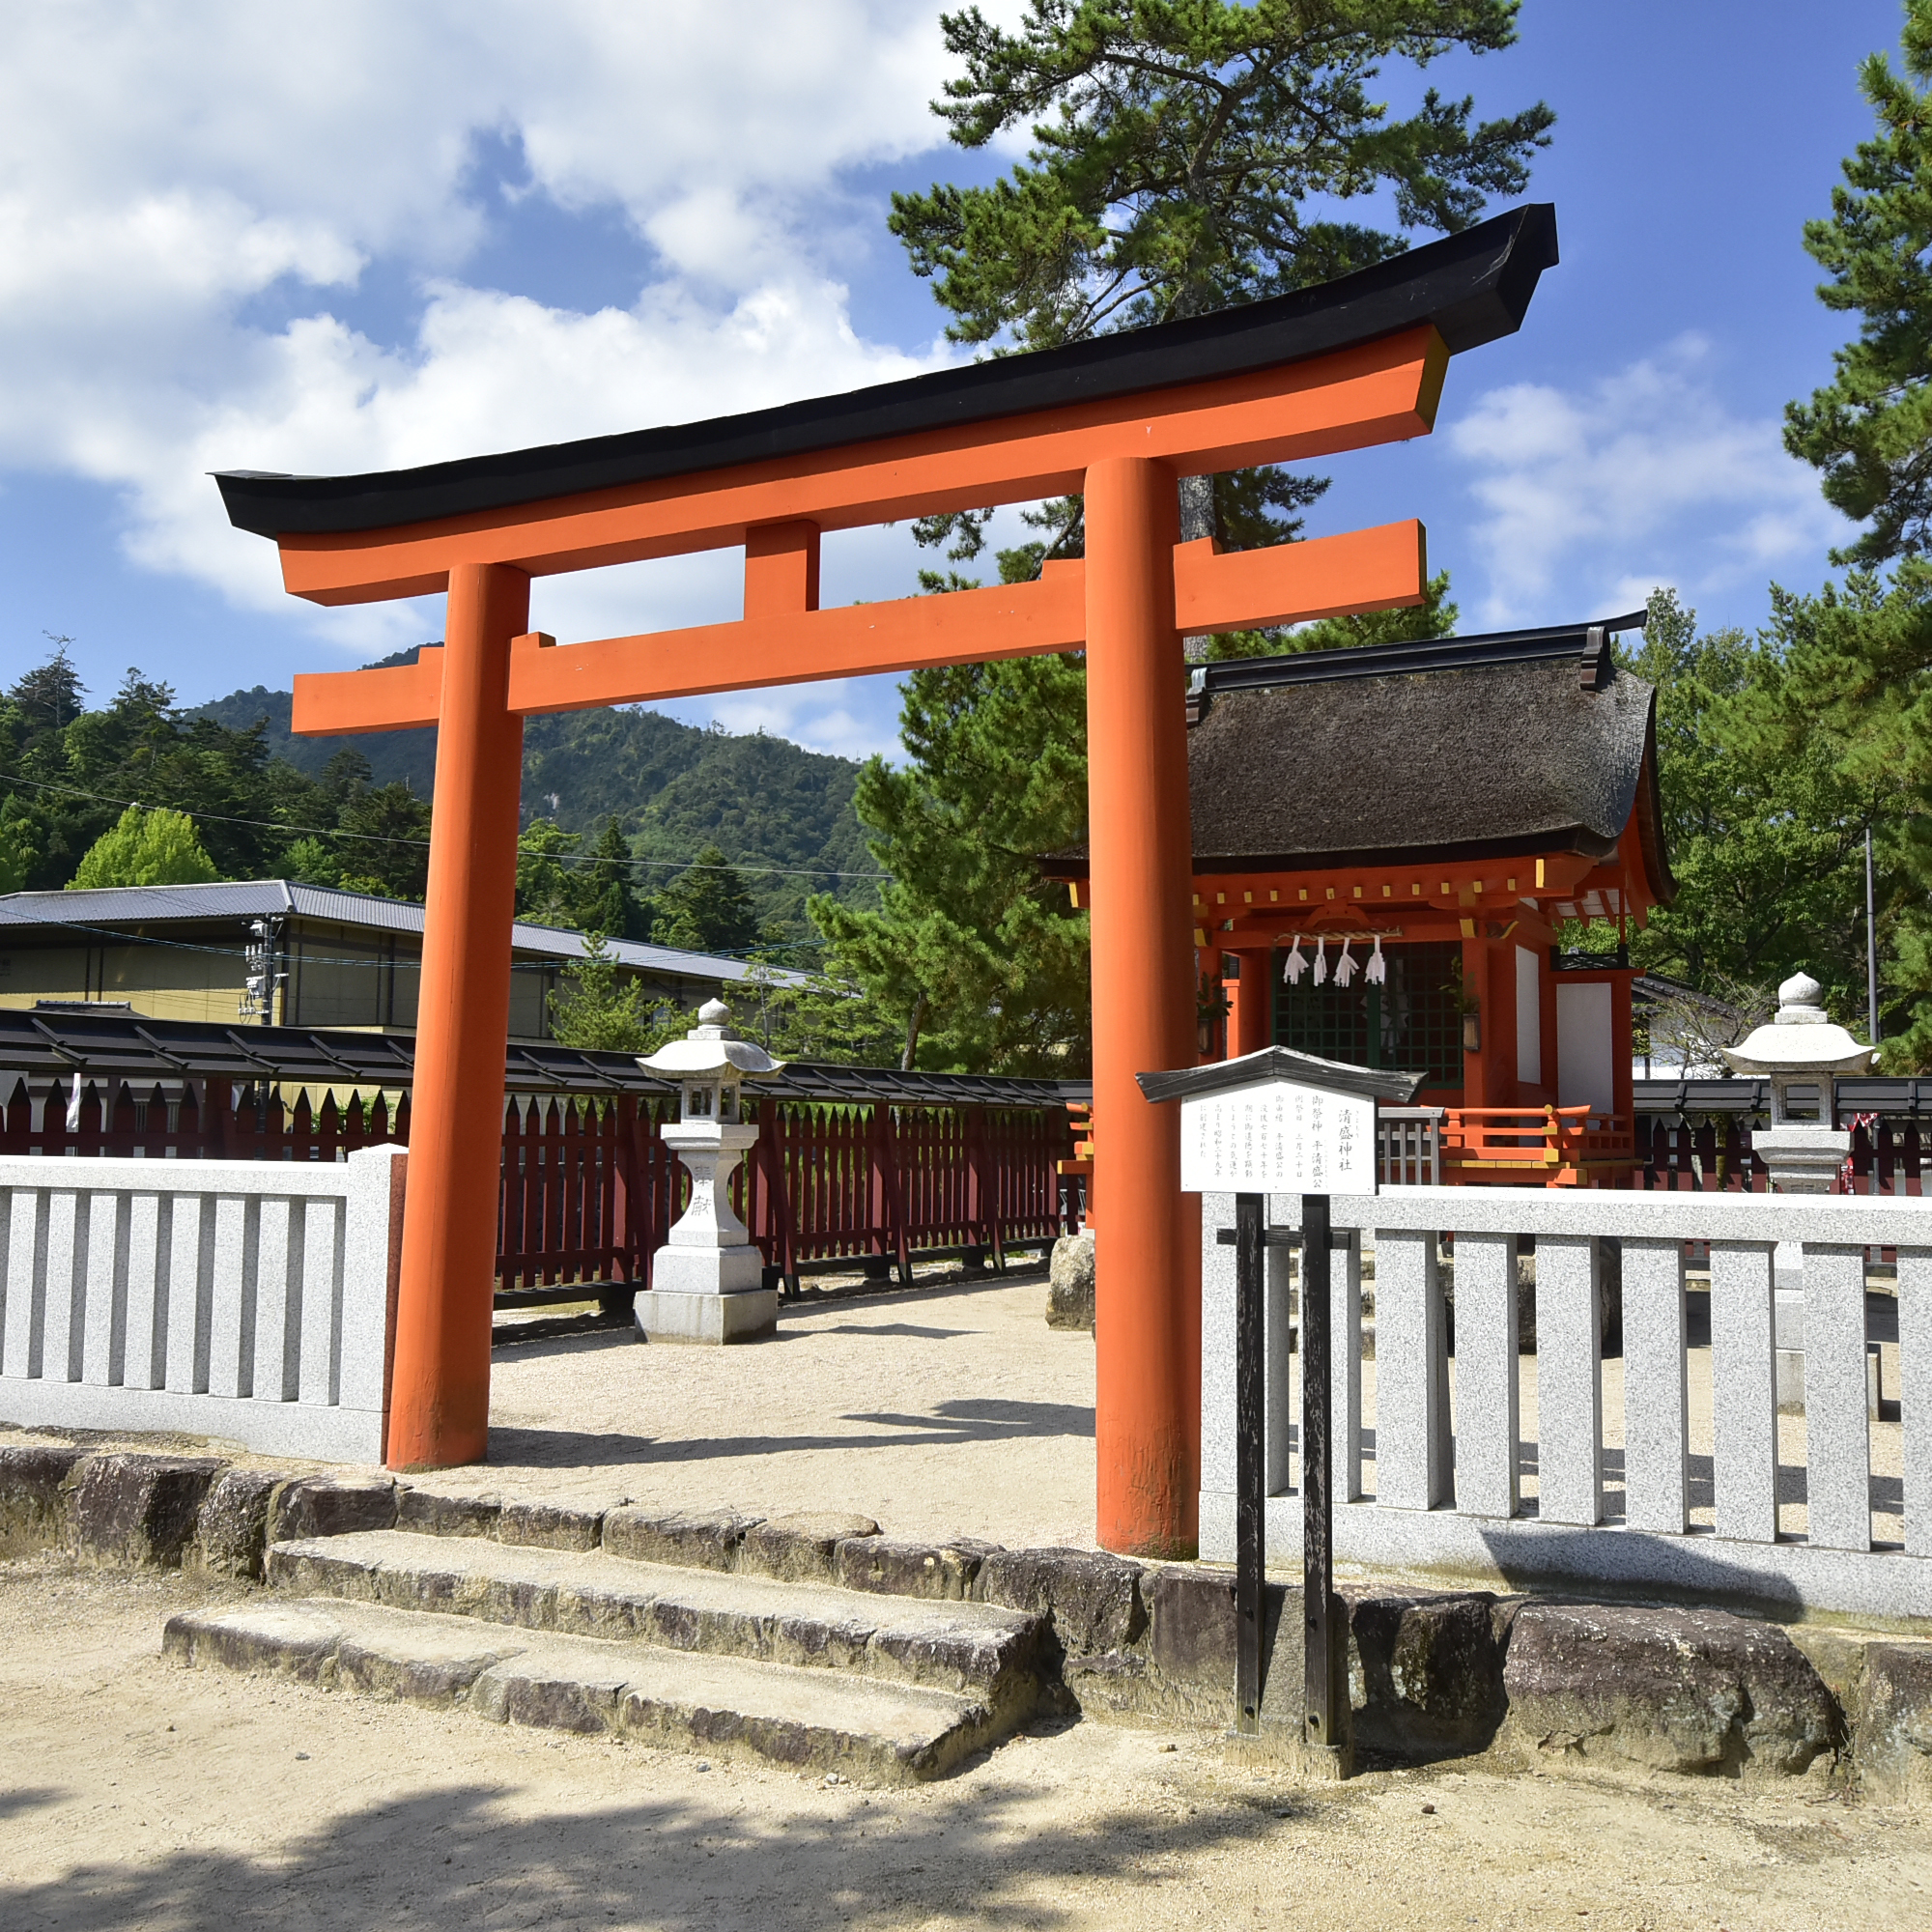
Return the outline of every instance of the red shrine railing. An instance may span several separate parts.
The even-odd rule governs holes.
[[[1542,1180],[1552,1186],[1583,1185],[1627,1175],[1636,1161],[1631,1117],[1599,1112],[1587,1106],[1545,1106],[1541,1108],[1446,1108],[1441,1128],[1443,1179],[1454,1182]]]
[[[771,1267],[794,1284],[804,1265],[837,1259],[871,1260],[906,1272],[915,1254],[941,1249],[981,1249],[997,1267],[1009,1243],[1055,1237],[1065,1227],[1058,1166],[1072,1145],[1064,1106],[929,1105],[766,1099],[754,1103],[762,1131],[749,1160],[733,1177],[732,1202]],[[557,1095],[506,1100],[497,1208],[499,1292],[522,1293],[579,1283],[647,1287],[652,1255],[688,1198],[688,1177],[658,1132],[669,1101],[632,1094]],[[50,1083],[35,1093],[21,1080],[0,1119],[0,1154],[333,1160],[360,1147],[409,1142],[409,1095],[391,1113],[384,1097],[312,1109],[305,1094],[289,1109],[272,1090],[265,1096],[212,1079],[137,1098],[127,1082],[104,1113],[99,1087]]]

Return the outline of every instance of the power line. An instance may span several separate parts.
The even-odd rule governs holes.
[[[630,855],[622,860],[594,854],[553,852],[527,855],[572,866],[619,865],[639,868],[725,871],[753,876],[791,876],[886,880],[896,876],[889,872],[846,870],[825,867],[756,867],[728,862],[709,867],[696,861],[648,860]],[[197,810],[186,815],[216,822],[313,837],[346,838],[428,849],[430,840],[404,836],[362,833],[341,827],[326,828],[295,825]],[[119,798],[51,781],[35,781],[18,774],[0,773],[7,781],[95,802],[143,810],[180,810],[176,807],[155,807],[138,800]]]

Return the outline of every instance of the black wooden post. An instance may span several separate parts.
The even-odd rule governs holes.
[[[1250,1735],[1259,1732],[1263,1684],[1262,1663],[1264,1624],[1265,1543],[1264,1196],[1255,1192],[1236,1196],[1236,1730]]]
[[[1338,1751],[1344,1743],[1338,1689],[1346,1648],[1332,1590],[1332,1541],[1330,1199],[1325,1195],[1303,1195],[1301,1202],[1301,1282],[1299,1334],[1302,1372],[1301,1475],[1303,1517],[1305,1644],[1305,1743],[1312,1747]]]

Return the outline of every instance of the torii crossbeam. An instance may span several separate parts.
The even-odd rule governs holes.
[[[403,1470],[473,1463],[486,1453],[499,1144],[523,728],[529,714],[1079,648],[1087,651],[1095,1110],[1105,1184],[1096,1334],[1097,1535],[1108,1548],[1164,1555],[1192,1551],[1199,1490],[1199,1209],[1179,1192],[1176,1111],[1145,1104],[1133,1076],[1196,1059],[1182,635],[1421,603],[1426,582],[1423,531],[1414,522],[1243,554],[1177,543],[1177,479],[1254,464],[1313,458],[1430,432],[1450,355],[1516,330],[1556,243],[1552,210],[1532,205],[1340,281],[1244,307],[747,415],[380,474],[316,479],[234,471],[217,479],[233,523],[277,541],[289,591],[329,605],[447,592],[445,641],[410,668],[297,677],[294,729],[323,733],[439,726],[409,1173],[386,1462]],[[1073,492],[1085,496],[1085,560],[1049,565],[1037,582],[832,610],[817,605],[821,531]],[[529,628],[530,579],[637,559],[743,546],[744,617],[733,623],[561,645]]]

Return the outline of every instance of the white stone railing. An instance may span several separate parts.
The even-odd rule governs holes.
[[[1333,1202],[1334,1547],[1338,1561],[1512,1587],[1569,1581],[1895,1619],[1932,1615],[1932,1200],[1400,1186]],[[1204,1196],[1202,1555],[1232,1562],[1235,1548],[1234,1250],[1214,1237],[1235,1219],[1232,1195]],[[1290,1337],[1289,1247],[1269,1247],[1266,1403],[1269,1562],[1298,1562],[1301,1533],[1293,1433],[1300,1406]],[[1805,1380],[1803,1412],[1779,1415],[1775,1379],[1773,1247],[1782,1239],[1804,1243]],[[1866,1255],[1883,1247],[1897,1251],[1896,1337],[1879,1419],[1868,1416]],[[1601,1302],[1605,1237],[1621,1242],[1622,1356],[1603,1358]],[[1519,1355],[1517,1236],[1535,1236],[1535,1353]],[[1709,1340],[1690,1320],[1685,1243],[1709,1242]],[[1374,1253],[1373,1357],[1363,1360],[1363,1243]],[[1437,1240],[1454,1235],[1454,1359]],[[1299,1197],[1269,1197],[1271,1226],[1296,1227]]]
[[[0,1421],[119,1431],[176,1431],[229,1440],[265,1453],[376,1463],[383,1456],[393,1228],[399,1232],[403,1148],[358,1150],[341,1164],[21,1157],[0,1159]]]

